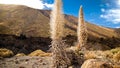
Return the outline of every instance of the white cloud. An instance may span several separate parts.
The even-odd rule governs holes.
[[[116,24],[120,23],[120,9],[111,9],[106,11],[105,10],[105,14],[100,15],[100,17],[105,19],[110,22],[112,22]]]
[[[116,28],[120,28],[120,26],[116,26],[118,27],[114,27]]]
[[[27,6],[38,9],[44,9],[46,7],[51,9],[53,6],[53,4],[43,3],[43,1],[41,0],[0,0],[0,4],[10,4],[23,5]]]
[[[100,10],[103,12],[105,12],[105,9],[103,8]]]
[[[120,7],[120,0],[117,0],[117,3]]]
[[[120,8],[111,8],[113,9],[109,9],[104,12],[102,12],[104,13],[100,15],[100,17],[106,19],[106,21],[110,22],[114,22],[112,23],[116,24],[120,23]],[[116,3],[117,6],[115,7],[119,7],[120,5],[120,0],[117,0]],[[103,11],[102,9],[101,11]]]

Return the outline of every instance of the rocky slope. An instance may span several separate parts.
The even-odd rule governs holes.
[[[49,36],[50,36],[49,28],[50,15],[50,11],[48,10],[41,10],[35,9],[28,7],[20,5],[8,5],[0,4],[0,48],[7,48],[13,51],[14,51],[15,54],[21,52],[27,54],[37,49],[42,49],[40,50],[46,51],[50,48],[49,47],[51,40]],[[105,50],[113,48],[118,47],[120,46],[119,43],[120,45],[119,31],[115,29],[109,28],[104,27],[95,25],[88,22],[86,22],[88,31],[88,43],[89,47],[87,48],[93,48],[90,50]],[[75,43],[77,39],[76,34],[77,22],[77,18],[73,16],[67,15],[65,15],[65,38],[64,38],[68,44],[72,46],[76,44]]]
[[[9,34],[18,35],[23,34],[29,37],[31,36],[34,37],[48,37],[50,35],[49,30],[50,13],[50,11],[46,10],[39,10],[24,6],[18,5],[6,5],[0,4],[0,34]],[[87,24],[88,31],[89,35],[90,35],[101,38],[102,37],[118,37],[115,31],[114,30],[114,29],[98,26],[87,22],[86,22]],[[65,20],[66,26],[65,24],[66,29],[64,30],[66,30],[65,35],[71,34],[72,35],[76,35],[76,34],[75,30],[76,32],[77,22],[77,18],[69,15],[65,15]]]
[[[50,47],[49,46],[51,43],[50,35],[49,30],[50,12],[49,10],[42,10],[34,9],[29,7],[18,5],[6,5],[0,4],[0,48],[6,48],[12,50],[14,54],[12,58],[1,58],[0,56],[0,68],[19,68],[51,68],[51,57],[33,57],[27,56],[15,57],[14,55],[19,54],[23,54],[25,53],[27,55],[34,51],[35,50],[40,49],[46,52],[48,51]],[[120,38],[119,32],[120,34],[120,29],[116,29],[108,28],[100,26],[95,25],[88,22],[87,22],[88,36],[89,34],[87,42],[88,47],[87,48],[91,50],[99,50],[97,51],[99,52],[95,51],[82,52],[81,51],[79,56],[83,55],[87,57],[88,58],[83,58],[86,59],[86,60],[82,66],[82,68],[91,68],[95,67],[110,68],[120,68],[119,64],[115,67],[109,65],[109,62],[104,60],[105,59],[110,57],[111,58],[111,54],[113,57],[112,58],[117,59],[117,61],[115,60],[116,62],[120,63],[119,59],[119,54],[120,52],[117,51],[120,49],[114,50],[113,49],[110,53],[109,50],[107,49],[117,48],[115,47],[120,47]],[[71,46],[75,45],[75,44],[77,40],[76,34],[77,22],[77,18],[73,16],[67,15],[65,15],[65,37],[62,39],[65,39],[67,44],[68,44]],[[74,68],[75,65],[75,67],[79,64],[77,63],[76,65],[76,60],[78,60],[79,59],[75,59],[75,56],[74,53],[72,58],[74,61],[72,64],[74,66],[68,67],[70,68]],[[104,57],[104,51],[99,51],[100,50],[108,50]],[[90,60],[88,59],[93,59],[95,60]],[[114,53],[112,55],[111,52],[112,52]],[[80,66],[77,67],[80,68]],[[114,54],[115,54],[115,56],[113,55]]]

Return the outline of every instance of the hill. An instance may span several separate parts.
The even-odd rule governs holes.
[[[35,50],[40,49],[44,51],[48,51],[49,50],[49,46],[51,43],[50,34],[49,29],[50,29],[49,25],[50,17],[50,11],[48,10],[41,10],[35,9],[28,7],[20,5],[8,5],[0,4],[0,48],[6,48],[12,50],[15,54],[21,52],[19,53],[23,53],[27,54]],[[119,29],[108,28],[89,23],[90,22],[86,22],[87,26],[88,34],[88,48],[90,48],[92,50],[107,50],[112,48],[119,47],[120,45],[120,40]],[[66,42],[66,43],[70,45],[71,46],[76,45],[77,40],[76,33],[77,23],[78,19],[75,17],[70,15],[66,15],[65,13],[65,36],[64,34]]]
[[[10,34],[20,36],[18,35],[23,34],[29,37],[31,36],[34,37],[46,37],[50,36],[49,29],[50,13],[50,11],[48,10],[41,10],[35,9],[28,7],[20,5],[5,5],[1,4],[0,7],[0,34]],[[92,36],[101,38],[102,37],[107,38],[114,37],[118,37],[117,34],[114,29],[104,27],[95,25],[90,23],[86,22],[87,23],[88,33],[88,34]],[[77,21],[78,21],[76,17],[68,15],[65,15],[65,24],[66,22],[65,26],[66,30],[65,28],[65,35],[76,35],[76,33]]]

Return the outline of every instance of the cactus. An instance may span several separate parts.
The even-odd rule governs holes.
[[[76,47],[80,50],[85,50],[85,47],[87,39],[87,31],[86,24],[84,20],[83,9],[81,5],[79,13],[78,26],[77,30],[78,42],[78,47]]]
[[[66,53],[66,49],[65,51],[66,47],[66,45],[64,41],[63,42],[62,38],[64,34],[64,30],[63,32],[64,28],[64,17],[61,10],[62,10],[62,1],[60,0],[55,0],[54,7],[51,13],[50,28],[51,36],[52,40],[51,44],[52,48],[51,46],[52,53],[52,57],[53,61],[52,64],[53,62],[52,68],[67,68],[67,67],[70,63],[70,61]]]

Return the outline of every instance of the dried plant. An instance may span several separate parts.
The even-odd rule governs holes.
[[[62,38],[64,34],[64,30],[63,32],[64,26],[64,17],[61,10],[62,10],[62,1],[60,0],[55,0],[54,8],[53,9],[51,15],[50,25],[51,31],[50,29],[52,41],[51,46],[53,47],[51,48],[52,50],[53,66],[52,68],[67,68],[67,67],[70,63],[70,61],[66,53],[66,49],[65,51],[66,47],[65,48],[66,45],[62,39]]]
[[[62,33],[64,33],[63,28],[64,30],[64,17],[62,13],[62,1],[60,0],[55,0],[54,6],[52,11],[51,14],[50,26],[51,30],[50,29],[51,34],[51,38],[54,40],[57,39],[61,39],[62,38],[64,34]]]
[[[52,54],[53,62],[53,68],[67,68],[69,64],[70,66],[71,62],[69,58],[68,59],[68,55],[67,55],[65,50],[66,46],[65,42],[60,40],[56,40],[52,41],[52,50],[53,56]]]
[[[4,57],[2,58],[7,57],[11,57],[15,54],[10,50],[5,48],[0,48],[0,57]]]
[[[83,9],[81,5],[79,13],[78,26],[77,30],[78,42],[78,49],[81,50],[85,50],[85,47],[87,39],[87,33],[86,24],[84,20]]]

